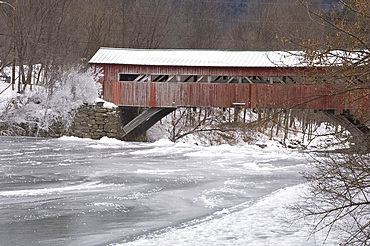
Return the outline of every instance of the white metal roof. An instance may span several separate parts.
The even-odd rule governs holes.
[[[106,48],[104,47],[99,49],[89,62],[95,64],[115,64],[138,65],[176,66],[220,67],[300,67],[304,66],[300,61],[300,56],[294,55],[298,52],[268,51],[232,51],[210,50],[201,50],[159,49],[138,49],[116,48]]]

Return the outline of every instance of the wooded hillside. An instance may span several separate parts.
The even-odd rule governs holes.
[[[8,4],[0,4],[0,25],[3,27],[0,34],[0,68],[12,63],[13,53],[13,41],[15,37],[17,56],[17,63],[25,65],[40,64],[51,66],[73,63],[78,63],[83,59],[87,60],[102,46],[136,48],[171,48],[255,50],[294,49],[299,47],[292,42],[282,42],[281,37],[293,36],[298,37],[325,32],[312,23],[305,7],[299,1],[283,0],[181,0],[147,0],[143,1],[129,0],[6,0],[17,10],[15,11]],[[309,1],[311,6],[323,9],[327,9],[332,5],[327,1]],[[14,33],[14,11],[16,15],[16,28]],[[27,73],[24,73],[23,80],[27,81]]]

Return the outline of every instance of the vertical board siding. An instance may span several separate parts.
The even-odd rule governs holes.
[[[276,84],[234,84],[200,83],[170,82],[104,82],[104,99],[121,106],[156,107],[233,107],[235,103],[242,103],[249,108],[278,108],[289,109],[293,108],[302,109],[334,109],[340,111],[347,109],[361,109],[370,110],[370,89],[353,89],[348,92],[343,86],[315,85],[298,85]]]
[[[112,100],[115,104],[120,105],[122,104],[121,97],[121,91],[122,93],[121,89],[122,85],[121,83],[114,83],[112,87],[113,91],[111,94],[113,95],[113,100]]]
[[[105,100],[115,103],[113,99],[113,94],[112,94],[114,90],[113,87],[113,83],[109,81],[104,81],[103,84],[103,93],[102,93]]]

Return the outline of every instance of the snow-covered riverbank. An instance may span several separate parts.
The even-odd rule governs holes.
[[[276,246],[317,245],[321,245],[326,237],[325,233],[311,235],[312,229],[312,221],[302,220],[296,220],[294,212],[289,208],[302,201],[301,197],[307,190],[306,184],[302,184],[281,189],[264,197],[253,204],[246,203],[233,208],[240,211],[232,212],[229,209],[225,209],[215,213],[203,221],[194,221],[186,224],[179,228],[171,228],[161,233],[146,235],[133,242],[121,244],[113,244],[116,246],[150,246],[197,245],[201,246],[216,245],[244,246],[248,245],[263,246],[278,245]],[[326,245],[340,245],[340,239],[339,235],[332,235],[326,241]]]

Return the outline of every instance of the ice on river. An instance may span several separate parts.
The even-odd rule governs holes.
[[[86,140],[68,137],[57,139],[45,139],[0,137],[0,245],[172,245],[313,245],[321,243],[325,235],[316,235],[309,238],[310,231],[309,221],[295,220],[292,211],[286,207],[301,200],[301,196],[307,189],[299,172],[311,169],[307,157],[297,151],[287,151],[271,144],[264,149],[254,146],[224,146],[205,147],[181,143],[176,144],[163,140],[152,143],[131,143],[105,138],[101,140]],[[337,239],[329,239],[328,245],[338,245]]]

